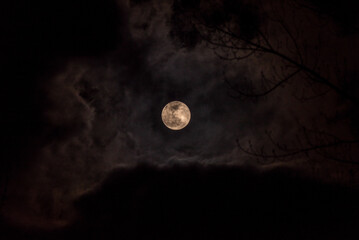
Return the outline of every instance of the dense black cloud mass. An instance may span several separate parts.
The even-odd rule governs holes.
[[[230,23],[235,25],[235,29],[234,34],[237,34],[249,40],[253,39],[258,34],[257,29],[262,23],[262,18],[260,11],[253,5],[245,1],[199,1],[179,0],[175,0],[172,5],[172,16],[170,21],[171,25],[170,35],[180,47],[193,48],[202,41],[203,36],[197,28],[201,26],[194,27],[192,21],[200,21],[203,25],[211,27]]]
[[[71,81],[54,84],[54,76],[63,70],[71,59],[90,57],[99,57],[114,49],[122,42],[126,35],[121,33],[123,24],[123,14],[115,1],[56,1],[52,2],[44,1],[33,2],[23,1],[12,2],[8,1],[2,4],[1,11],[0,29],[2,37],[0,41],[1,55],[1,89],[0,96],[1,112],[0,143],[2,147],[0,165],[0,174],[1,208],[6,200],[7,193],[12,191],[25,192],[14,187],[9,187],[9,183],[18,182],[34,166],[38,166],[39,154],[45,145],[66,141],[83,132],[87,125],[86,112],[82,103],[72,99],[72,94],[63,93],[67,83],[71,85]],[[50,112],[63,112],[53,117],[53,121],[46,115]],[[57,103],[51,99],[57,98]],[[35,180],[31,185],[37,185]]]
[[[311,8],[318,12],[321,16],[328,16],[336,21],[339,27],[341,33],[348,34],[358,34],[359,28],[359,20],[354,7],[355,5],[355,1],[349,0],[341,1],[336,3],[320,0],[306,0],[307,4],[306,7]]]
[[[61,231],[46,233],[27,232],[13,233],[10,227],[5,234],[12,234],[20,239],[76,239],[80,238],[93,239],[349,239],[357,239],[358,235],[357,230],[359,209],[356,203],[359,199],[358,191],[335,185],[326,185],[298,175],[287,169],[277,169],[264,174],[248,169],[233,167],[202,167],[198,165],[186,166],[176,166],[161,168],[146,165],[133,168],[117,169],[108,176],[101,186],[77,200],[75,204],[80,216],[72,226]]]
[[[48,141],[63,134],[59,128],[57,132],[47,132],[54,130],[43,117],[43,112],[50,108],[47,104],[46,94],[47,90],[45,86],[54,73],[62,69],[68,59],[73,57],[90,56],[97,56],[114,49],[121,40],[117,34],[117,29],[121,22],[121,17],[115,1],[57,1],[53,2],[43,1],[38,1],[31,3],[27,1],[19,1],[15,2],[7,2],[2,5],[1,24],[1,67],[2,83],[1,94],[1,107],[2,111],[1,124],[1,143],[6,149],[1,161],[19,161],[25,159],[27,154],[31,155],[41,141]]]
[[[355,227],[359,223],[358,214],[359,209],[354,205],[358,199],[357,192],[335,186],[328,186],[309,180],[305,180],[291,175],[291,171],[287,169],[280,169],[260,176],[247,169],[220,167],[212,167],[204,168],[199,166],[177,167],[158,169],[152,167],[142,166],[129,170],[125,169],[116,171],[107,179],[99,190],[80,199],[77,204],[82,216],[83,231],[90,236],[95,237],[99,227],[101,233],[96,237],[101,237],[104,231],[108,236],[129,239],[196,239],[200,238],[209,239],[231,239],[235,238],[246,239],[316,239],[320,238],[335,239],[343,234],[350,239],[355,239]]]

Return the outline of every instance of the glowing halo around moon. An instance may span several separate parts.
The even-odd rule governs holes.
[[[178,101],[172,101],[167,104],[163,109],[161,114],[162,120],[165,126],[172,130],[180,130],[187,126],[190,121],[191,115],[190,111],[187,105],[182,102]]]

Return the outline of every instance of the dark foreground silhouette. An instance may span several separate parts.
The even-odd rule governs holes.
[[[288,170],[282,169],[256,175],[253,171],[238,168],[220,167],[179,166],[160,169],[148,166],[140,166],[132,169],[121,169],[114,171],[98,189],[89,194],[83,196],[74,203],[78,212],[78,219],[73,225],[59,231],[43,233],[39,232],[7,230],[3,232],[4,239],[144,239],[197,239],[281,239],[286,240],[299,239],[303,240],[314,239],[359,239],[359,199],[357,190],[343,186],[323,184],[307,178],[295,176]]]

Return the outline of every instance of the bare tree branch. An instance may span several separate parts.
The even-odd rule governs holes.
[[[301,69],[298,69],[283,79],[278,82],[272,87],[269,89],[263,92],[259,93],[247,93],[242,91],[237,87],[233,86],[225,76],[225,81],[230,87],[232,89],[237,93],[240,95],[247,97],[261,97],[266,95],[274,91],[274,90],[288,81],[301,71]]]
[[[274,159],[287,158],[303,154],[308,155],[313,152],[316,152],[317,150],[326,149],[347,144],[359,144],[359,140],[345,140],[334,142],[333,142],[326,144],[322,144],[301,148],[288,150],[287,152],[279,154],[277,154],[273,148],[272,153],[272,154],[265,153],[263,149],[256,151],[254,151],[252,147],[248,149],[243,147],[239,142],[237,138],[237,145],[240,150],[245,153],[251,156],[267,159]],[[330,158],[338,162],[359,165],[359,161],[350,161],[331,156]]]

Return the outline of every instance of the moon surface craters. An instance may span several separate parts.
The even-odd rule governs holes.
[[[178,101],[172,101],[165,106],[162,111],[162,120],[165,125],[169,128],[173,130],[180,130],[187,126],[190,120],[191,116],[190,110],[189,109],[185,103]]]

